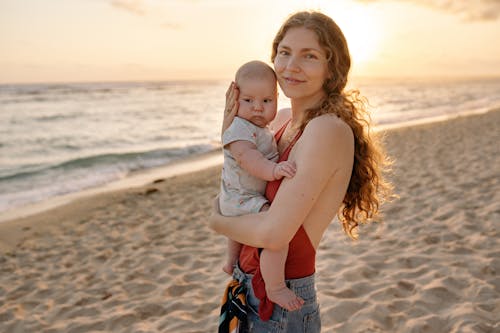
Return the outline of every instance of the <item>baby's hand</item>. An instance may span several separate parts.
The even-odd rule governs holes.
[[[296,171],[296,166],[294,162],[288,161],[282,161],[284,162],[277,163],[274,168],[273,173],[274,179],[278,180],[284,177],[291,178],[295,175]]]

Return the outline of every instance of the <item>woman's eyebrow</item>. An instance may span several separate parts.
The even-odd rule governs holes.
[[[303,48],[298,51],[303,52],[307,52],[311,51],[320,52],[321,54],[321,50],[313,47],[306,47],[308,48]],[[279,48],[280,49],[282,49],[291,50],[292,48],[288,46],[284,45],[280,45]]]
[[[300,50],[303,52],[308,52],[313,51],[318,52],[322,53],[320,52],[322,51],[316,48],[304,48]]]

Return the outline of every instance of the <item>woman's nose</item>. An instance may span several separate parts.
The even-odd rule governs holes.
[[[294,56],[290,56],[287,61],[286,66],[287,70],[292,71],[299,71],[300,69],[299,63],[297,58]]]

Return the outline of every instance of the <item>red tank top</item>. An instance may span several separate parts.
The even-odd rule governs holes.
[[[285,266],[285,279],[295,279],[305,277],[311,275],[315,272],[315,250],[302,224],[289,244],[288,254]],[[254,274],[252,281],[255,296],[260,299],[259,310],[259,315],[262,320],[268,320],[272,314],[274,305],[267,297],[265,291],[265,285],[260,272],[260,266],[259,249],[251,246],[243,245],[239,258],[239,264],[241,269],[248,274]],[[266,198],[272,203],[281,183],[282,179],[268,182],[266,188]],[[279,162],[287,160],[290,152],[296,142],[302,133],[298,133],[287,148],[283,152],[279,158]],[[275,134],[276,141],[279,141],[289,121]]]

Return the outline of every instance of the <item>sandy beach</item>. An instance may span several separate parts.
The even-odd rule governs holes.
[[[484,114],[458,118],[442,122],[389,130],[385,139],[388,152],[395,161],[391,178],[399,198],[384,207],[384,223],[361,227],[359,242],[354,243],[344,235],[338,223],[332,223],[317,252],[317,286],[322,315],[323,332],[500,332],[500,145],[500,109]],[[164,332],[203,333],[216,331],[221,294],[228,278],[221,270],[225,246],[224,238],[207,229],[205,221],[219,186],[220,165],[201,171],[168,178],[159,178],[148,185],[100,194],[25,218],[0,223],[0,332],[135,332]]]

